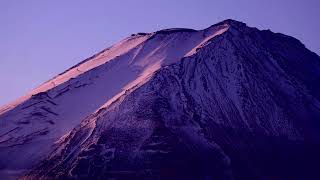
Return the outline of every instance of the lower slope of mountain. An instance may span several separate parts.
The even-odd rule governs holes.
[[[248,27],[244,24],[233,20],[227,20],[200,31],[185,29],[170,29],[148,34],[140,33],[129,38],[68,70],[33,91],[34,95],[26,98],[18,103],[8,107],[0,117],[2,127],[1,134],[0,150],[2,174],[20,170],[23,179],[224,179],[315,179],[319,178],[317,165],[320,160],[320,72],[320,57],[309,51],[298,40],[285,35]],[[9,160],[13,156],[17,157],[17,161]]]

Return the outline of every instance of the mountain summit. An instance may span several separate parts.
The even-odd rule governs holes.
[[[18,100],[0,109],[0,174],[4,177],[21,176],[25,179],[189,179],[314,179],[317,175],[317,164],[320,159],[320,57],[306,48],[303,44],[294,38],[281,34],[249,27],[243,23],[232,20],[226,20],[203,30],[196,30],[179,28],[162,30],[152,33],[137,33],[83,61],[43,84]]]

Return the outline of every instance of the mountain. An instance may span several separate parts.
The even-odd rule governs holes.
[[[320,57],[307,49],[302,43],[291,37],[278,33],[249,27],[243,23],[232,20],[226,20],[203,30],[182,29],[180,28],[163,30],[152,33],[141,33],[135,34],[91,57],[46,82],[25,96],[0,109],[0,175],[6,178],[20,176],[25,179],[211,179],[317,179],[320,147]]]

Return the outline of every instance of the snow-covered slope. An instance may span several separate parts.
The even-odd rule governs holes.
[[[7,176],[13,173],[20,175],[26,173],[24,179],[69,179],[104,179],[108,178],[125,179],[211,179],[315,179],[317,175],[317,165],[319,161],[320,139],[320,57],[309,51],[296,39],[283,35],[248,27],[242,23],[231,20],[227,20],[203,30],[198,31],[187,29],[169,29],[151,33],[139,33],[86,60],[49,81],[33,91],[19,102],[7,106],[0,117],[0,166],[3,175]],[[33,168],[27,173],[22,170]]]
[[[28,174],[25,178],[89,178],[93,179],[106,178],[124,179],[128,178],[175,179],[286,179],[317,178],[317,163],[320,159],[318,154],[320,142],[319,121],[320,115],[319,96],[320,58],[315,54],[307,50],[299,41],[284,35],[247,27],[244,24],[232,21],[225,21],[229,26],[228,30],[198,46],[198,50],[176,62],[160,69],[145,82],[130,89],[116,100],[85,119],[81,124],[59,142],[49,157]]]
[[[221,34],[229,28],[228,24],[224,23],[204,30],[198,31],[186,29],[172,29],[164,30],[153,33],[142,33],[136,34],[124,40],[69,69],[63,73],[46,82],[23,97],[16,101],[2,108],[0,118],[0,168],[4,170],[4,173],[11,172],[19,172],[30,167],[40,159],[46,155],[50,148],[59,138],[67,133],[77,125],[86,117],[114,100],[136,85],[143,84],[159,68],[176,62],[185,56],[189,56],[196,52],[195,48],[199,47],[215,36]],[[10,160],[14,155],[15,161]]]

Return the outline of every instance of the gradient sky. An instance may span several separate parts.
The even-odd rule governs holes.
[[[263,29],[270,29],[275,32],[281,32],[295,37],[302,41],[310,50],[320,54],[320,0],[202,0],[106,0],[0,0],[0,106],[21,96],[38,85],[84,59],[122,39],[135,32],[151,32],[165,28],[182,27],[197,29],[202,29],[225,19],[231,18],[245,22],[250,26],[254,26]]]

